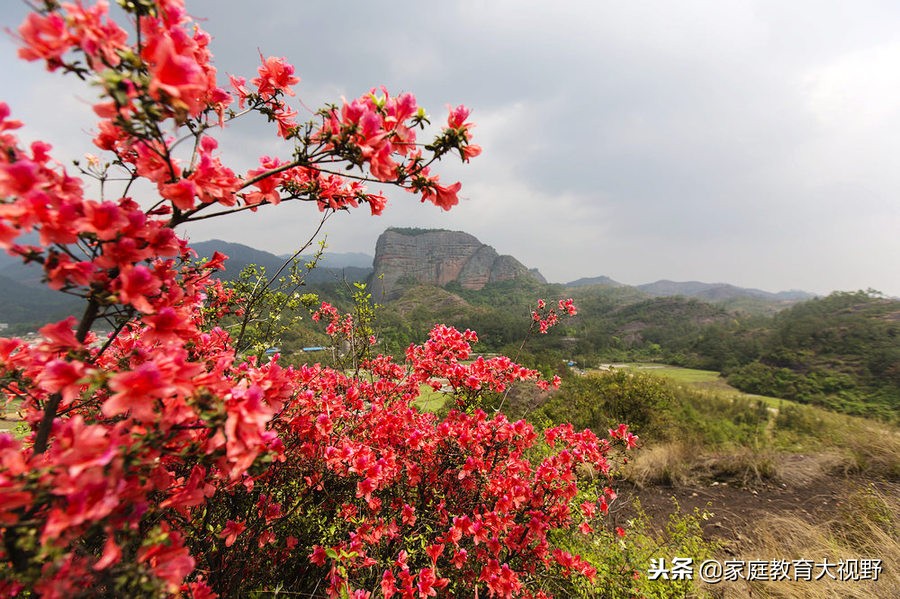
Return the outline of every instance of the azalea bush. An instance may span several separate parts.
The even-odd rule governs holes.
[[[553,539],[561,532],[591,535],[615,493],[608,487],[614,447],[631,448],[636,438],[622,425],[605,440],[565,425],[541,431],[480,409],[482,397],[523,381],[554,385],[507,358],[473,356],[476,333],[440,326],[399,360],[363,351],[353,372],[316,365],[288,368],[273,360],[239,359],[232,336],[219,325],[239,301],[214,276],[226,256],[198,262],[177,228],[193,221],[271,207],[286,201],[309,201],[326,213],[366,204],[374,215],[383,212],[387,197],[368,182],[403,189],[446,210],[456,205],[460,183],[445,185],[430,168],[452,152],[465,161],[478,156],[465,106],[454,107],[433,140],[424,145],[416,138],[429,121],[412,94],[391,95],[383,88],[301,119],[290,103],[299,79],[286,59],[265,56],[251,81],[232,75],[226,89],[212,64],[208,35],[190,19],[181,0],[121,1],[127,28],[110,18],[106,4],[44,2],[19,26],[20,57],[89,85],[97,94],[93,143],[99,153],[69,169],[53,159],[49,143],[22,144],[14,133],[21,125],[0,102],[0,247],[41,270],[47,286],[84,299],[83,314],[41,327],[39,340],[0,339],[0,393],[28,429],[24,435],[0,434],[0,594],[7,596],[231,596],[280,591],[328,597],[549,596],[595,574],[595,567]],[[241,172],[223,164],[215,134],[236,118],[261,116],[285,145],[285,158],[260,156],[257,167]],[[346,338],[373,344],[354,319],[323,303],[315,314],[337,346]],[[457,406],[443,419],[411,407],[422,385],[450,388]],[[540,305],[534,317],[542,332],[575,307],[564,301]]]

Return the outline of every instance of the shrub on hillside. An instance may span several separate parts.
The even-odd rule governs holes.
[[[636,431],[646,436],[648,432],[659,433],[667,426],[667,415],[676,398],[677,389],[668,380],[648,374],[624,369],[616,369],[608,372],[587,374],[583,376],[567,377],[559,390],[542,409],[543,413],[554,422],[571,422],[578,427],[586,427],[596,431],[604,431],[615,426],[620,422],[627,422]]]

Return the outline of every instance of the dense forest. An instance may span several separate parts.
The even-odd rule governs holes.
[[[744,325],[735,336],[736,340],[727,353],[742,355],[736,365],[721,363],[731,384],[745,391],[816,404],[854,414],[895,417],[900,406],[900,302],[865,292],[835,293],[827,297],[804,302],[775,316],[765,329]],[[714,358],[717,352],[707,348],[701,351]],[[718,360],[728,359],[725,351],[718,355]],[[720,331],[711,331],[704,336],[708,339]],[[743,343],[744,349],[737,349]]]

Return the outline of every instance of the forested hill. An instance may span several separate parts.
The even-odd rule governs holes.
[[[531,298],[574,295],[580,313],[550,335],[534,337],[526,346],[536,364],[552,364],[573,360],[582,366],[619,361],[655,361],[722,371],[733,385],[744,391],[825,406],[839,411],[894,420],[900,415],[900,301],[864,292],[838,292],[824,298],[808,300],[772,316],[735,313],[719,305],[684,297],[648,298],[631,287],[594,286],[574,288],[509,281],[476,291],[449,284],[445,289],[417,287],[382,309],[384,338],[399,350],[423,334],[435,320],[478,331],[481,351],[505,351],[518,346],[527,332]]]
[[[270,276],[279,270],[290,257],[281,256],[241,244],[215,240],[194,243],[192,247],[200,257],[210,257],[215,250],[228,256],[225,266],[226,270],[221,274],[221,278],[228,280],[236,279],[244,268],[252,264],[264,267]],[[350,266],[342,266],[346,264],[357,264],[361,262],[357,255],[329,254],[325,253],[315,268],[307,273],[305,279],[308,284],[323,284],[347,281],[351,282],[366,279],[372,271],[372,267]],[[310,257],[300,257],[305,261]],[[331,264],[340,265],[332,267]]]
[[[727,370],[729,382],[744,391],[815,403],[853,413],[884,416],[896,418],[900,407],[900,301],[860,291],[852,293],[837,292],[827,297],[801,303],[776,315],[767,329],[757,330],[748,326],[737,332],[757,350],[746,352],[740,364]]]
[[[696,281],[680,282],[661,280],[653,283],[638,285],[638,289],[653,296],[672,296],[679,295],[700,298],[714,301],[732,299],[742,297],[752,297],[774,301],[794,302],[813,298],[813,294],[801,291],[786,291],[775,293],[749,288],[743,288],[723,283],[705,283]]]

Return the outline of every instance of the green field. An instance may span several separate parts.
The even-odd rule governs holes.
[[[745,393],[729,385],[718,371],[693,369],[655,363],[623,363],[620,367],[667,378],[677,383],[690,386],[699,389],[718,393],[726,397],[742,397],[762,401],[768,405],[776,408],[781,404],[788,403],[795,404],[796,402],[773,397]]]
[[[715,371],[692,369],[673,366],[649,363],[629,363],[625,366],[630,369],[639,370],[652,374],[669,378],[679,383],[691,384],[704,383],[714,383],[720,381],[720,374]]]
[[[435,391],[430,385],[424,384],[420,386],[420,395],[412,404],[422,412],[436,412],[444,406],[447,398],[447,394],[441,391]]]

